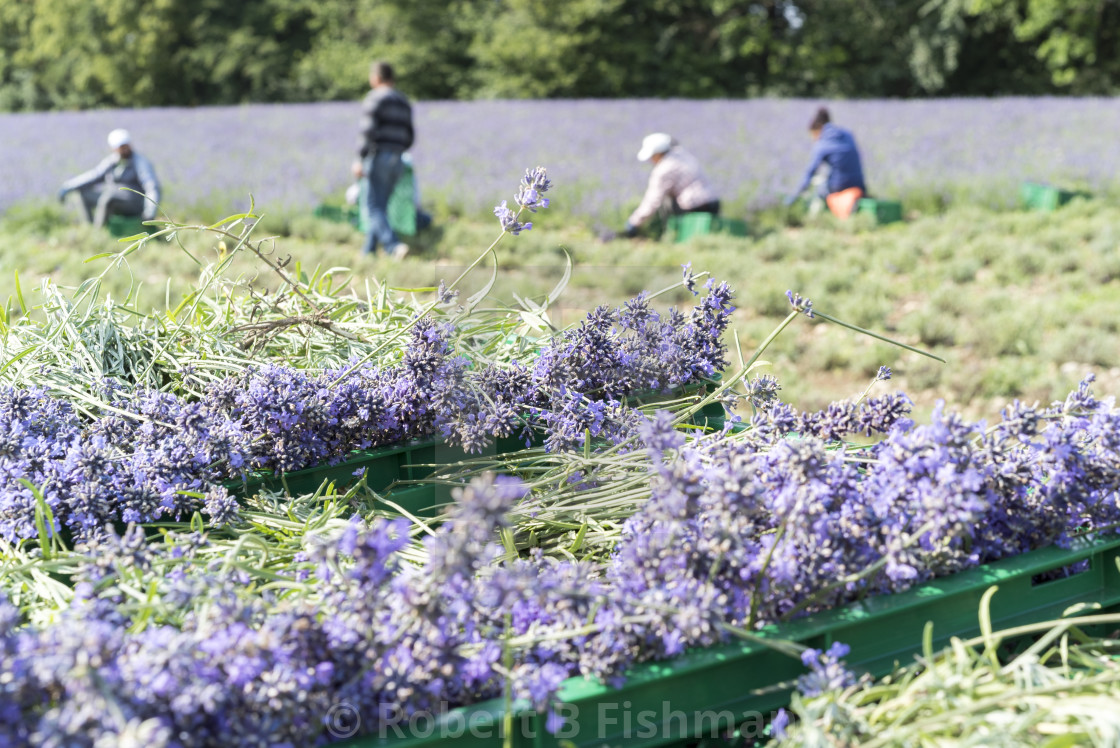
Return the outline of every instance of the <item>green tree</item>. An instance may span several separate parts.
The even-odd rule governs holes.
[[[317,5],[309,23],[315,39],[311,49],[298,63],[294,72],[297,88],[313,99],[355,98],[368,89],[368,71],[371,62],[378,59],[390,62],[396,70],[401,88],[414,97],[425,99],[469,98],[473,63],[468,53],[471,42],[473,20],[479,12],[471,0],[325,0]]]
[[[981,18],[999,18],[1011,23],[1015,38],[1032,46],[1036,57],[1046,68],[1055,87],[1075,94],[1107,94],[1116,90],[1115,82],[1120,72],[1120,4],[1113,0],[972,0],[971,12]]]
[[[572,0],[558,5],[523,0],[506,0],[488,4],[491,12],[475,16],[476,34],[471,50],[478,66],[478,94],[493,97],[697,97],[736,96],[768,90],[773,80],[784,70],[796,19],[794,3],[783,0],[764,0],[746,3],[727,0]]]
[[[306,21],[310,14],[311,0],[272,0],[250,3],[229,3],[222,0],[194,0],[188,3],[177,0],[36,0],[24,44],[13,54],[14,65],[34,77],[34,85],[55,107],[80,108],[95,106],[154,106],[290,99],[289,70],[312,42]]]
[[[402,89],[417,99],[500,97],[728,97],[771,95],[826,97],[893,97],[1049,93],[1110,93],[1120,69],[1120,0],[576,0],[258,0],[242,3],[212,0],[11,0],[0,3],[0,110],[218,104],[257,101],[308,101],[358,98],[367,88],[369,61],[382,58],[395,64]]]
[[[34,16],[32,3],[24,2],[0,3],[0,111],[18,111],[48,108],[50,104],[37,85],[34,72],[22,66],[17,59],[28,37],[31,23]]]
[[[1016,37],[1012,19],[1004,13],[976,14],[975,0],[928,0],[918,8],[916,23],[910,29],[910,68],[917,94],[940,95],[1036,94],[1049,92],[1053,88],[1044,65],[1036,58],[1034,46]]]

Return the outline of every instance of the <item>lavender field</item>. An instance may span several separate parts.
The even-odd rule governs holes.
[[[539,163],[548,167],[557,185],[555,207],[585,216],[614,220],[640,194],[648,169],[634,159],[641,137],[649,131],[667,130],[701,158],[726,203],[737,212],[773,206],[796,184],[810,152],[806,126],[818,100],[755,100],[600,100],[417,102],[416,169],[426,200],[443,202],[462,211],[486,213],[507,186],[510,173]],[[22,200],[50,198],[64,178],[92,166],[106,151],[104,135],[115,126],[132,129],[138,148],[153,160],[166,189],[165,206],[174,213],[202,205],[232,210],[246,206],[250,192],[266,210],[304,210],[347,186],[357,131],[358,103],[315,104],[40,113],[0,115],[0,150],[5,178],[0,187],[0,213]],[[978,202],[996,207],[1014,204],[1018,183],[1026,179],[1075,184],[1104,192],[1120,167],[1120,152],[1112,136],[1120,122],[1120,102],[1111,99],[1008,98],[910,101],[831,101],[834,121],[853,130],[862,149],[870,188],[877,195],[915,201]]]

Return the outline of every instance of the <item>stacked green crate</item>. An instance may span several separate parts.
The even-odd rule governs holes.
[[[350,223],[356,228],[358,227],[359,217],[359,212],[356,206],[329,204],[324,203],[317,206],[313,209],[313,215],[317,218],[336,223]]]
[[[867,198],[863,198],[858,201],[856,212],[862,215],[871,215],[877,225],[882,225],[903,221],[902,206],[901,202]]]
[[[248,496],[261,489],[284,490],[293,495],[312,493],[328,481],[339,487],[351,484],[363,476],[369,488],[377,492],[387,492],[390,499],[410,514],[423,517],[435,516],[451,498],[452,486],[442,482],[425,482],[441,467],[484,455],[509,454],[525,448],[524,440],[515,436],[499,438],[480,453],[472,455],[435,437],[353,452],[335,464],[320,465],[279,474],[267,473],[250,474],[245,480],[230,481],[225,485],[232,493]],[[717,373],[713,378],[684,386],[670,393],[638,392],[626,400],[633,408],[688,396],[701,398],[714,391],[722,377]],[[725,412],[722,403],[714,401],[700,409],[690,421],[694,426],[715,430],[724,428]]]
[[[391,227],[396,234],[403,236],[411,236],[416,234],[416,213],[413,168],[406,163],[387,205],[387,216]],[[369,229],[369,217],[366,208],[366,183],[363,179],[359,202],[359,216],[358,227],[363,233],[367,233]]]
[[[415,199],[414,173],[410,165],[406,164],[390,198],[387,208],[389,222],[395,233],[402,236],[411,236],[417,234],[417,217]],[[363,233],[368,233],[369,219],[366,207],[366,181],[362,180],[357,206],[340,205],[328,203],[319,204],[313,211],[313,215],[324,220],[339,223],[345,222],[350,223]]]
[[[696,212],[671,216],[667,221],[665,237],[676,243],[683,242],[695,236],[714,234],[720,234],[741,237],[748,237],[748,227],[745,221],[738,219],[723,218],[709,213]]]
[[[1021,186],[1020,194],[1024,207],[1029,210],[1037,210],[1047,212],[1052,211],[1068,203],[1077,197],[1089,197],[1088,193],[1079,191],[1064,189],[1045,184],[1030,182],[1024,182]]]
[[[142,218],[137,216],[110,215],[107,219],[105,226],[111,236],[118,238],[130,237],[140,234],[152,234],[157,228],[145,225]]]

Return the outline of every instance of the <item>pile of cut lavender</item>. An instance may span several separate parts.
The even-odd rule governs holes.
[[[100,533],[71,559],[77,594],[52,624],[21,626],[19,611],[5,602],[0,647],[11,744],[89,744],[143,734],[150,745],[307,744],[331,737],[330,710],[342,702],[361,716],[361,729],[377,732],[385,722],[508,694],[547,711],[562,680],[580,674],[617,682],[631,665],[730,639],[735,628],[755,628],[871,594],[884,594],[991,560],[1117,525],[1120,471],[1113,447],[1120,435],[1120,413],[1094,398],[1086,385],[1044,411],[1013,405],[991,431],[939,411],[929,424],[914,425],[900,396],[879,397],[857,407],[803,415],[779,405],[757,416],[743,432],[685,440],[664,414],[644,423],[641,439],[650,456],[651,498],[629,521],[609,561],[600,564],[510,553],[499,540],[510,525],[509,512],[528,489],[517,479],[484,475],[462,490],[447,520],[415,543],[408,519],[350,519],[300,537],[288,561],[269,567],[269,583],[256,590],[231,545],[196,531],[145,544],[142,529]],[[868,428],[885,431],[874,446],[856,451],[816,434]],[[418,542],[423,560],[411,563],[401,555]]]
[[[888,393],[804,414],[777,400],[777,381],[758,376],[740,393],[755,410],[749,419],[714,433],[684,428],[679,413],[638,411],[625,401],[637,392],[667,390],[717,374],[728,364],[721,339],[732,309],[728,286],[712,283],[691,314],[656,315],[644,293],[619,309],[599,308],[573,329],[542,345],[535,360],[468,364],[446,322],[416,313],[395,334],[407,342],[394,362],[368,354],[316,372],[264,363],[211,383],[195,397],[106,382],[85,401],[39,390],[7,388],[0,399],[0,744],[18,746],[303,746],[392,728],[490,698],[546,713],[549,730],[565,726],[555,698],[564,679],[581,675],[619,684],[634,664],[666,658],[865,596],[891,594],[932,578],[1120,525],[1120,412],[1090,392],[1091,379],[1048,409],[1011,404],[991,429],[938,408],[928,424],[914,424],[906,395]],[[350,451],[420,437],[442,437],[475,450],[497,435],[535,430],[546,446],[475,463],[439,522],[391,512],[359,477],[341,493],[329,488],[304,497],[261,492],[236,502],[220,483],[253,470],[283,471],[342,460]],[[573,542],[545,548],[534,536],[552,497],[571,505]],[[544,207],[545,176],[529,171],[516,201],[522,210]],[[753,369],[758,353],[708,398],[726,397]],[[509,207],[499,206],[503,233],[528,229]],[[623,508],[589,499],[625,484]],[[791,293],[792,311],[777,332],[813,305]]]
[[[722,370],[726,355],[720,339],[732,309],[726,284],[710,284],[710,291],[688,317],[674,311],[665,322],[639,296],[620,310],[598,308],[585,322],[544,347],[532,368],[517,362],[468,368],[470,361],[450,348],[450,326],[423,317],[413,323],[400,362],[390,367],[359,363],[314,374],[284,366],[264,365],[210,384],[198,400],[147,390],[130,390],[107,382],[99,396],[109,405],[100,416],[88,421],[68,402],[40,390],[0,388],[0,424],[5,426],[0,464],[0,535],[12,542],[35,536],[36,491],[24,481],[34,484],[56,521],[81,536],[111,522],[152,522],[166,516],[178,518],[202,506],[215,524],[223,524],[237,507],[221,484],[257,471],[286,471],[342,461],[355,450],[437,436],[476,452],[496,438],[518,434],[529,440],[535,427],[543,431],[545,444],[555,449],[607,434],[618,423],[602,417],[606,409],[624,414],[623,399],[642,390],[669,391]]]

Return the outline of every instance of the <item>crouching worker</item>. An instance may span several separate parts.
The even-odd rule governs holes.
[[[104,226],[110,215],[139,217],[143,220],[150,220],[155,217],[160,197],[160,186],[150,162],[131,148],[131,137],[127,130],[115,129],[108,136],[108,145],[114,152],[92,169],[65,182],[57,194],[61,203],[71,191],[78,191],[88,220],[96,226]]]
[[[860,198],[864,197],[866,190],[859,152],[852,133],[831,123],[828,109],[821,107],[808,126],[810,134],[815,142],[809,167],[795,193],[786,198],[785,205],[791,205],[810,184],[822,163],[826,163],[830,169],[826,179],[822,180],[818,193],[825,201],[831,211],[840,218],[848,218],[855,209]]]
[[[692,212],[703,212],[719,215],[720,201],[701,169],[697,159],[678,144],[669,134],[655,133],[645,137],[637,157],[639,161],[653,163],[646,191],[641,202],[628,219],[623,234],[628,237],[636,236],[638,228],[660,213],[663,219],[669,216]]]

